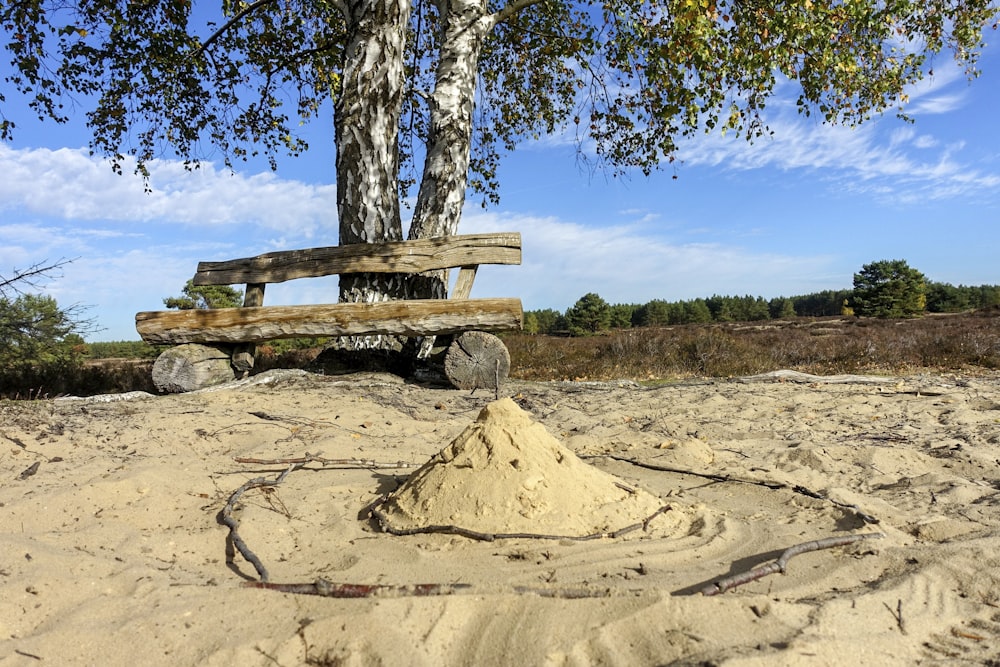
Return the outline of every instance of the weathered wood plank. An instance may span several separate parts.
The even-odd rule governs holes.
[[[519,233],[497,233],[491,234],[461,235],[375,244],[358,244],[268,253],[254,257],[217,262],[200,262],[194,278],[194,285],[254,283],[278,283],[294,279],[348,273],[417,273],[454,267],[482,264],[521,264],[521,239]]]
[[[136,314],[136,329],[144,341],[157,344],[177,344],[197,342],[254,343],[273,339],[318,336],[342,336],[384,334],[410,336],[421,336],[455,333],[472,330],[515,330],[521,328],[523,315],[520,300],[515,298],[476,299],[400,300],[375,303],[349,303],[303,306],[280,306],[202,310],[163,311],[141,312]]]
[[[477,265],[465,266],[460,269],[455,285],[451,292],[450,297],[454,299],[466,299],[470,297],[471,292],[477,271]]]
[[[253,342],[236,346],[232,354],[232,366],[238,377],[242,379],[248,376],[254,365],[256,349]],[[246,285],[243,307],[258,307],[263,306],[266,285],[262,283],[251,283]]]

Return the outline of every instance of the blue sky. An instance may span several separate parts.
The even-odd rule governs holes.
[[[682,144],[679,163],[649,177],[613,179],[581,169],[572,144],[555,137],[521,147],[501,165],[501,205],[485,210],[471,198],[459,232],[518,231],[523,235],[524,261],[520,267],[484,267],[472,296],[520,296],[526,309],[554,308],[562,311],[590,291],[613,303],[643,303],[652,299],[681,300],[717,294],[774,297],[851,287],[853,274],[866,262],[902,258],[932,280],[966,285],[999,284],[1000,138],[995,119],[1000,103],[1000,48],[990,47],[981,61],[982,76],[971,83],[943,56],[934,77],[911,91],[909,110],[916,122],[907,125],[890,114],[855,129],[826,126],[795,113],[791,103],[778,98],[770,106],[768,121],[775,135],[751,144],[732,136],[702,135]],[[101,329],[90,340],[135,340],[134,313],[162,308],[162,298],[178,294],[200,260],[227,259],[271,251],[337,244],[331,120],[310,127],[312,148],[304,157],[282,159],[276,174],[257,164],[231,173],[220,164],[207,163],[193,174],[174,161],[153,163],[150,194],[136,176],[116,176],[106,164],[86,154],[87,136],[82,121],[63,126],[26,120],[10,94],[4,112],[18,123],[15,140],[0,147],[0,276],[37,262],[72,259],[61,275],[41,287],[63,306],[83,304]],[[336,300],[336,279],[297,281],[268,288],[267,304],[322,303]]]

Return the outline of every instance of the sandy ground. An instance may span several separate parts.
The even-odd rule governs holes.
[[[0,403],[0,665],[702,665],[1000,665],[1000,377],[918,376],[870,382],[704,381],[645,388],[622,384],[512,383],[503,389],[516,405],[586,463],[656,497],[671,509],[630,534],[584,541],[519,537],[485,541],[448,533],[388,535],[370,518],[369,507],[467,429],[494,396],[416,385],[385,375],[325,377],[291,373],[219,390],[172,396]],[[287,475],[280,485],[249,489],[234,506],[240,535],[278,583],[467,584],[442,596],[388,595],[343,599],[246,587],[259,576],[242,555],[227,556],[228,529],[217,520],[233,491],[254,477],[276,478],[287,465],[239,463],[234,458],[287,459],[309,452],[330,459],[363,459],[400,467],[310,464]],[[710,597],[700,592],[720,579],[773,561],[787,548],[813,540],[869,533],[885,536],[796,555],[785,570]],[[579,490],[563,479],[551,492],[573,497]]]

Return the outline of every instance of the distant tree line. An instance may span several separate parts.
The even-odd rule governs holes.
[[[748,322],[799,317],[852,316],[895,318],[920,316],[924,313],[953,313],[1000,305],[1000,285],[967,286],[927,281],[924,276],[901,260],[885,260],[865,265],[854,277],[854,289],[829,290],[803,295],[768,299],[758,296],[714,296],[681,301],[653,300],[643,304],[609,304],[596,293],[587,293],[563,313],[552,309],[525,311],[524,332],[531,334],[557,334],[586,335],[608,330],[636,327],[743,321]]]

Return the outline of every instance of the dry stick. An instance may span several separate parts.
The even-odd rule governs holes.
[[[887,603],[883,602],[883,604],[896,620],[899,631],[903,634],[907,634],[903,621],[902,610],[902,600],[898,598],[895,612]]]
[[[787,489],[799,494],[825,501],[840,507],[851,510],[859,518],[866,523],[875,524],[881,523],[878,518],[863,511],[857,506],[839,501],[800,485],[790,485],[783,482],[736,477],[729,475],[705,473],[679,468],[648,463],[612,454],[601,454],[580,458],[607,458],[652,470],[695,476],[720,482],[740,483],[761,486],[773,490]]]
[[[293,463],[274,480],[260,477],[249,480],[237,489],[229,498],[227,503],[218,516],[218,522],[230,529],[229,537],[233,545],[246,560],[253,565],[261,580],[265,583],[269,577],[267,570],[259,559],[247,546],[238,533],[239,522],[232,515],[236,502],[245,492],[251,489],[268,486],[275,486],[283,482],[286,476],[294,470],[301,467],[302,463]]]
[[[369,585],[331,582],[325,579],[320,578],[312,583],[292,583],[288,584],[248,581],[243,583],[244,587],[265,589],[288,593],[312,595],[337,598],[401,597],[422,596],[438,596],[449,595],[472,588],[466,584],[422,584],[400,585]]]
[[[378,508],[388,500],[388,496],[383,496],[370,507],[370,512],[384,532],[397,536],[434,533],[454,534],[473,539],[491,542],[500,539],[535,539],[587,541],[605,538],[616,538],[639,529],[648,530],[649,523],[655,518],[671,509],[670,505],[665,505],[641,521],[611,532],[599,532],[581,536],[574,536],[528,533],[488,533],[469,529],[454,525],[433,525],[414,528],[401,529],[390,526],[387,517]]]
[[[833,537],[807,542],[791,547],[784,551],[776,561],[749,570],[714,582],[701,590],[702,595],[711,596],[719,594],[736,587],[762,578],[775,573],[785,573],[788,561],[794,556],[804,553],[851,544],[866,539],[883,538],[885,534],[877,533],[867,533],[845,536]]]
[[[496,358],[495,371],[495,400],[500,400],[500,360]]]
[[[281,465],[314,463],[319,463],[325,466],[349,466],[369,469],[374,468],[407,468],[418,467],[418,464],[409,463],[400,461],[394,463],[380,462],[368,459],[349,458],[343,459],[330,459],[322,457],[321,453],[311,454],[307,452],[301,457],[274,459],[264,459],[248,457],[234,457],[234,462],[261,465]]]
[[[398,585],[372,585],[336,583],[321,578],[312,583],[297,583],[243,582],[242,587],[262,589],[295,594],[313,595],[336,598],[390,598],[426,596],[444,596],[460,594],[508,593],[537,595],[541,597],[569,599],[600,598],[610,597],[614,593],[609,589],[557,589],[527,586],[514,586],[506,588],[479,589],[467,584],[420,584]]]

